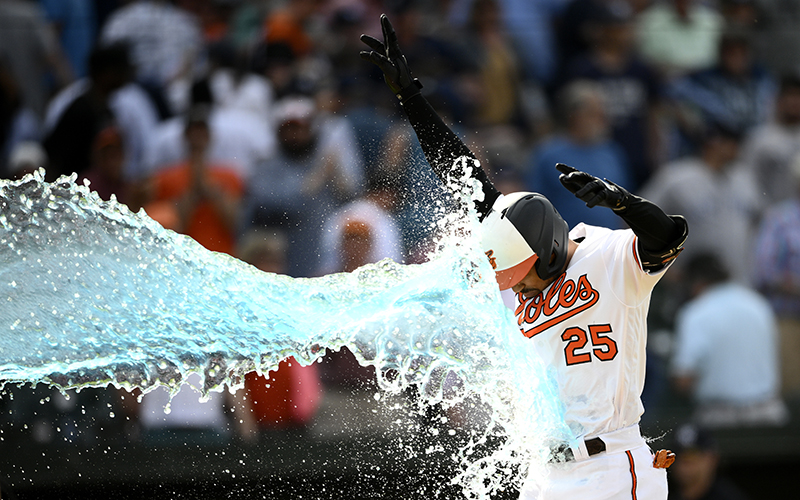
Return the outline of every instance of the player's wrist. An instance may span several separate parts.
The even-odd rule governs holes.
[[[403,104],[416,95],[420,95],[422,86],[422,85],[417,78],[413,79],[411,84],[395,92],[396,97],[397,97],[401,104]]]
[[[632,196],[628,191],[608,179],[604,179],[605,183],[610,186],[610,190],[612,194],[609,206],[616,214],[623,215],[627,210],[629,208]]]

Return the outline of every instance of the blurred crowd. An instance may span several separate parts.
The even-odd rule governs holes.
[[[581,222],[619,228],[622,221],[609,210],[587,208],[559,185],[554,165],[559,161],[615,182],[654,201],[667,212],[686,216],[691,230],[685,251],[656,290],[651,309],[651,339],[645,405],[656,417],[673,393],[690,400],[698,421],[713,426],[787,423],[786,401],[800,396],[800,0],[0,0],[0,176],[14,180],[43,167],[47,181],[75,173],[104,199],[112,198],[215,251],[229,253],[263,270],[302,278],[346,271],[386,258],[405,263],[422,262],[435,243],[438,217],[453,204],[427,166],[415,138],[377,68],[359,58],[361,33],[380,36],[379,14],[388,13],[413,74],[423,83],[423,94],[474,150],[501,191],[532,190],[548,196],[571,226]],[[307,368],[287,359],[269,381],[254,374],[236,396],[216,395],[202,406],[178,395],[165,415],[166,394],[148,393],[139,404],[132,396],[94,395],[90,406],[105,415],[113,402],[154,437],[165,428],[257,433],[259,428],[308,425],[329,388],[369,383],[370,376],[344,349]],[[41,440],[68,426],[51,423],[42,428],[32,416],[31,432]],[[79,403],[54,395],[65,413]],[[20,424],[28,417],[22,400],[17,399]]]

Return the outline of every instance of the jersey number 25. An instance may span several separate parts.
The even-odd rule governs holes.
[[[572,327],[565,330],[561,336],[562,340],[567,342],[564,352],[567,366],[586,363],[592,361],[592,353],[599,361],[609,361],[614,359],[618,352],[617,344],[613,339],[607,336],[612,331],[611,326],[607,324],[601,325],[589,325],[589,338],[587,333],[584,329],[577,327]],[[591,337],[591,348],[584,349]]]

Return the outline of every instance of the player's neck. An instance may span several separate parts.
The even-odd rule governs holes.
[[[572,258],[574,254],[578,247],[579,243],[578,243],[571,239],[568,239],[568,245],[567,258],[565,264],[565,269],[568,268]]]

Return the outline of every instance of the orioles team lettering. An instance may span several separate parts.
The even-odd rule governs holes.
[[[521,302],[515,311],[518,323],[521,328],[524,324],[535,324],[541,317],[548,318],[528,330],[522,329],[524,335],[530,338],[568,319],[573,316],[590,308],[599,300],[599,292],[593,288],[586,275],[581,275],[576,282],[571,279],[565,279],[566,275],[562,274],[550,288],[546,294],[540,294],[532,299]]]
[[[492,267],[492,268],[496,270],[497,266],[496,261],[496,257],[494,257],[494,253],[491,249],[485,252],[487,256]]]

